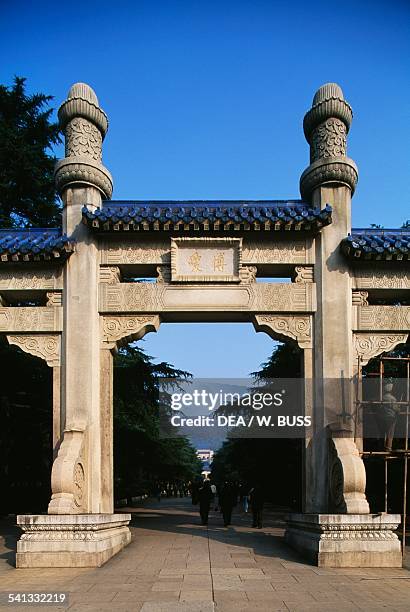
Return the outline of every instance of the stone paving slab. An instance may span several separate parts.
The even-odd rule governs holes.
[[[283,530],[268,523],[261,531],[250,528],[248,514],[234,514],[234,526],[223,529],[220,514],[212,512],[208,529],[200,524],[197,508],[187,500],[167,500],[133,509],[132,532],[133,539],[130,545],[100,569],[41,569],[17,570],[12,566],[13,546],[18,533],[6,522],[4,539],[0,541],[0,591],[42,592],[51,590],[69,593],[69,607],[36,606],[35,611],[104,612],[305,612],[377,612],[383,610],[402,612],[410,610],[410,572],[406,569],[320,569],[308,564],[283,543]],[[6,612],[28,611],[24,606],[0,606]]]

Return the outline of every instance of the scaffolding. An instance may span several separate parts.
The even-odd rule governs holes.
[[[377,416],[377,412],[381,406],[390,406],[396,413],[395,423],[400,420],[402,428],[404,420],[404,427],[399,437],[394,437],[394,432],[385,432],[384,450],[368,450],[363,448],[360,454],[366,463],[372,459],[384,461],[384,512],[388,513],[389,503],[389,467],[393,461],[401,461],[403,465],[402,498],[401,514],[402,518],[402,554],[404,562],[406,550],[407,498],[408,463],[410,454],[409,445],[410,386],[410,356],[392,356],[384,355],[379,358],[379,367],[377,372],[363,372],[364,367],[359,359],[355,405],[356,409],[355,420],[357,437],[363,437],[363,445],[366,439],[364,429],[366,416]],[[394,384],[394,380],[401,378],[401,398],[396,398],[386,399],[385,388],[386,381]],[[370,399],[364,396],[364,380],[371,380],[377,379],[378,385],[378,397]],[[392,376],[387,370],[394,364],[396,376]],[[360,434],[358,434],[358,426],[360,426]],[[396,441],[393,449],[392,441]]]

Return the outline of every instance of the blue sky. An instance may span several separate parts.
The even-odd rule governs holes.
[[[409,194],[410,4],[403,0],[280,3],[265,0],[147,1],[88,2],[83,6],[58,2],[2,0],[0,7],[2,34],[0,41],[0,82],[10,84],[14,75],[26,76],[29,90],[54,95],[56,107],[64,99],[72,82],[87,81],[95,90],[111,122],[105,143],[103,160],[114,176],[114,199],[229,199],[298,198],[299,175],[308,164],[308,147],[302,132],[302,120],[317,88],[324,82],[338,81],[355,113],[349,139],[349,155],[357,162],[361,176],[353,204],[353,226],[360,227],[375,223],[394,228],[410,217]],[[162,327],[156,337],[148,336],[145,344],[149,352],[195,370],[198,374],[243,376],[265,359],[272,343],[247,325],[191,326],[168,325]],[[245,348],[233,374],[227,372],[228,345],[240,337]],[[188,364],[180,360],[174,345],[188,346],[194,335],[202,354],[190,355]],[[227,336],[219,357],[208,345],[212,334],[214,339]]]

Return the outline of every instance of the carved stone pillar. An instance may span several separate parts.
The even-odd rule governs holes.
[[[104,445],[107,417],[102,396],[107,390],[102,384],[101,375],[107,374],[107,366],[100,348],[100,319],[98,305],[100,253],[97,241],[82,222],[82,208],[86,203],[89,208],[101,206],[102,197],[109,198],[112,192],[112,178],[102,164],[102,144],[108,125],[107,117],[100,107],[95,92],[87,85],[78,82],[70,90],[67,99],[59,109],[59,119],[66,138],[66,157],[57,164],[55,172],[56,185],[63,202],[63,230],[75,243],[75,251],[65,265],[63,276],[63,324],[61,359],[61,411],[64,416],[64,430],[57,456],[54,461],[51,476],[52,494],[47,517],[19,516],[18,522],[26,532],[17,544],[17,567],[91,567],[101,565],[130,541],[128,525],[130,515],[113,515],[110,453]],[[50,305],[56,304],[60,296],[48,295]],[[47,311],[57,310],[46,306]]]
[[[310,145],[310,165],[301,176],[300,185],[302,198],[321,208],[326,204],[333,206],[332,224],[323,229],[315,239],[315,280],[317,292],[317,310],[314,316],[313,368],[314,374],[314,430],[311,445],[311,497],[310,514],[291,514],[289,518],[285,537],[287,542],[322,567],[399,567],[401,563],[400,543],[394,532],[401,517],[394,515],[375,516],[369,514],[369,507],[365,495],[365,468],[354,440],[352,379],[354,371],[352,299],[361,301],[364,296],[352,295],[352,285],[349,267],[340,251],[340,242],[351,232],[351,198],[357,182],[358,172],[354,162],[346,157],[347,144],[346,139],[352,117],[351,109],[344,99],[342,91],[336,84],[326,84],[316,92],[313,103],[304,120],[305,135]],[[333,422],[339,423],[335,428],[328,425]]]
[[[339,249],[340,242],[351,230],[351,196],[354,191],[358,174],[354,162],[346,157],[347,147],[347,137],[352,117],[352,111],[339,86],[331,83],[321,86],[314,96],[312,107],[306,114],[304,120],[305,135],[310,145],[310,165],[302,175],[300,183],[302,197],[320,207],[329,204],[333,207],[332,224],[322,230],[315,240],[315,278],[317,293],[317,311],[314,318],[314,437],[312,441],[314,445],[314,507],[310,510],[318,512],[327,511],[329,502],[328,460],[329,451],[326,425],[341,414],[352,415],[353,401],[351,380],[353,375],[352,336],[352,288],[349,268]]]
[[[98,244],[82,222],[82,207],[86,204],[93,206],[101,206],[101,197],[111,197],[112,179],[102,164],[102,143],[108,127],[107,117],[100,107],[95,93],[88,85],[77,83],[71,87],[67,99],[59,108],[59,119],[66,138],[66,157],[57,163],[55,173],[56,185],[63,201],[63,229],[76,243],[75,252],[65,265],[63,276],[63,315],[61,391],[62,406],[65,416],[63,439],[52,473],[53,494],[49,509],[50,514],[101,512],[102,501],[101,495],[100,412],[101,408],[100,387],[100,352],[98,298],[99,267],[100,261]],[[75,481],[76,476],[81,476],[84,492],[81,497],[81,506],[74,502],[73,492],[80,486]],[[59,296],[49,295],[49,300],[55,301]],[[79,455],[74,457],[74,448]]]

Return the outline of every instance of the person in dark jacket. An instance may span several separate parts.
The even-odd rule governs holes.
[[[209,480],[205,480],[203,484],[199,489],[198,494],[201,520],[203,525],[208,525],[208,518],[211,502],[213,498],[213,494],[211,489],[211,485]]]
[[[235,487],[229,482],[225,482],[219,495],[219,503],[223,517],[224,524],[225,528],[231,524],[232,511],[237,502],[237,496]]]
[[[262,528],[262,521],[263,509],[265,500],[264,489],[261,484],[257,484],[250,490],[249,494],[249,498],[250,504],[252,511],[253,522],[252,523],[252,527]]]

